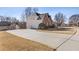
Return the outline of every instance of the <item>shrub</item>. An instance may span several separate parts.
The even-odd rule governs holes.
[[[44,23],[40,23],[38,29],[47,29],[48,28]]]
[[[56,27],[53,23],[50,27],[49,25],[48,28],[55,28]]]

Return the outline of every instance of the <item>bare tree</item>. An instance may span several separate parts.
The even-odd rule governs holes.
[[[32,14],[32,8],[31,7],[27,7],[26,9],[25,7],[25,13],[26,17]]]
[[[24,13],[21,15],[21,21],[24,22],[27,20],[25,19],[26,17]]]
[[[33,7],[29,7],[25,8],[25,9],[22,15],[21,14],[21,18],[24,22],[27,18],[27,17],[34,13],[37,13],[38,9],[39,8]]]
[[[64,17],[63,13],[59,13],[57,14],[56,14],[54,19],[56,20],[57,26],[60,26],[64,23],[65,19],[65,15]]]
[[[37,13],[38,9],[39,8],[34,7],[36,8],[33,8],[33,13]]]
[[[32,14],[37,12],[38,10],[38,8],[31,7],[27,7],[25,10],[25,14],[26,18]]]

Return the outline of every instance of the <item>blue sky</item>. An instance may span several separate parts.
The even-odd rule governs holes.
[[[71,15],[75,14],[79,14],[79,8],[77,7],[39,7],[38,10],[39,13],[49,13],[52,17],[53,19],[54,17],[54,15],[59,12],[63,13],[68,19]],[[0,7],[0,15],[4,16],[8,16],[15,17],[19,19],[20,19],[21,15],[24,11],[25,7]]]
[[[40,12],[39,10],[40,13],[45,12],[43,13],[48,12],[52,17],[52,18],[56,15],[54,14],[61,12],[59,13],[63,13],[68,19],[71,15],[75,14],[79,14],[79,8],[77,7],[48,7],[46,8],[39,8]]]
[[[20,17],[23,12],[25,8],[24,7],[20,8],[22,7],[0,7],[0,15],[3,16],[8,16],[15,17],[19,19],[20,19]]]

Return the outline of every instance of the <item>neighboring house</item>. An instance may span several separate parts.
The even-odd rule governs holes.
[[[17,29],[16,28],[16,24],[15,23],[11,23],[10,27],[9,25],[9,30]]]
[[[0,30],[8,30],[10,25],[12,24],[9,22],[4,21],[0,21]]]
[[[72,15],[69,19],[69,25],[72,26],[79,26],[79,14],[74,14],[76,15]]]
[[[26,22],[19,22],[18,24],[20,27],[20,29],[26,29]]]
[[[26,22],[19,22],[15,23],[16,22],[12,23],[11,24],[9,27],[9,29],[13,30],[14,29],[26,29]]]
[[[11,23],[10,27],[9,25],[9,30],[20,29],[20,27],[18,23]]]
[[[9,30],[20,29],[20,26],[18,24],[9,22],[7,21],[0,21],[0,31],[3,30]]]
[[[47,13],[42,14],[36,13],[33,14],[29,16],[28,16],[27,20],[27,24],[26,27],[29,28],[38,28],[40,23],[42,23],[46,25],[47,26],[52,26],[53,22],[50,15]]]
[[[15,24],[20,22],[14,17],[1,16],[0,17],[0,30],[8,30],[12,29],[10,30],[15,29],[19,29],[20,28],[19,25]]]

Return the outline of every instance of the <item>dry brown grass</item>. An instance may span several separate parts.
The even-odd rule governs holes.
[[[3,31],[1,31],[0,34],[0,51],[52,51],[53,49],[47,46],[33,41],[29,40],[19,37],[16,36]]]

